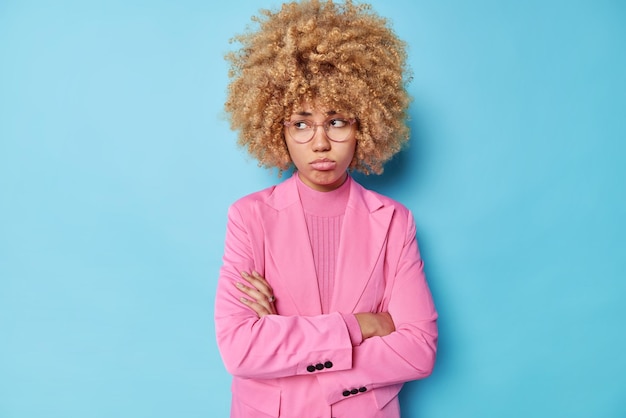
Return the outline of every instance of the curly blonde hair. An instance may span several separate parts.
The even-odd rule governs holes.
[[[407,63],[406,44],[396,36],[386,20],[373,12],[369,4],[354,4],[349,0],[339,5],[331,1],[305,0],[283,4],[279,11],[261,10],[260,15],[252,18],[254,25],[230,41],[241,43],[241,48],[226,55],[226,60],[230,62],[229,83],[225,109],[229,115],[231,128],[238,131],[238,143],[242,146],[265,167],[277,167],[281,172],[290,168],[292,163],[284,138],[284,123],[302,103],[315,103],[357,119],[356,150],[350,169],[360,171],[366,174],[382,172],[384,163],[399,151],[409,138],[407,122],[410,99],[405,86],[410,78]]]

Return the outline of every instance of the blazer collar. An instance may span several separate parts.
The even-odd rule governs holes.
[[[266,198],[265,203],[276,210],[281,211],[293,204],[300,204],[296,181],[297,172],[294,172],[291,177],[275,187],[272,193]],[[350,181],[350,193],[348,203],[348,208],[352,208],[356,210],[366,209],[370,214],[385,205],[375,194],[370,192],[350,177],[347,181]]]
[[[275,266],[279,277],[267,279],[277,281],[277,285],[287,289],[297,312],[302,315],[314,315],[322,313],[315,266],[303,209],[300,203],[295,174],[277,186],[264,202],[259,204],[260,217],[263,224],[267,249],[266,255]],[[370,192],[350,178],[351,183],[349,196],[343,223],[336,267],[334,291],[331,304],[331,310],[347,313],[352,312],[372,275],[373,270],[382,252],[393,212],[393,206],[385,206],[375,193]]]

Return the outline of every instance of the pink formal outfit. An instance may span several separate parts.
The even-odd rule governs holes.
[[[405,207],[389,198],[365,189],[349,177],[344,185],[346,202],[335,209],[337,213],[321,214],[310,204],[312,195],[300,196],[298,188],[305,187],[295,175],[282,183],[247,196],[234,203],[229,210],[224,254],[215,303],[215,315],[217,342],[227,370],[233,375],[231,418],[287,417],[292,418],[337,418],[400,417],[398,394],[404,382],[429,376],[434,365],[437,339],[436,312],[423,272],[423,265],[415,237],[415,225],[412,215]],[[240,272],[253,270],[260,272],[273,287],[278,315],[270,315],[260,318],[238,300],[242,295],[233,284],[241,279]],[[354,312],[390,312],[397,330],[386,336],[362,340]],[[324,241],[324,234],[334,230],[330,223],[339,224],[338,241]],[[303,201],[314,210],[304,212]]]

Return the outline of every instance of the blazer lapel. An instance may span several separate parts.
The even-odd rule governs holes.
[[[374,194],[367,191],[352,179],[350,195],[343,223],[335,276],[334,292],[331,305],[333,309],[342,312],[352,312],[357,304],[372,275],[374,269],[385,246],[388,230],[394,210],[392,206],[385,206]]]
[[[276,282],[275,289],[286,290],[293,304],[294,309],[301,315],[314,315],[321,314],[321,305],[314,261],[304,214],[299,198],[295,178],[292,177],[276,187],[266,201],[259,203],[260,218],[263,225],[266,242],[266,257],[265,264],[266,272],[269,264],[275,267],[271,270],[275,276],[267,278],[272,282]]]

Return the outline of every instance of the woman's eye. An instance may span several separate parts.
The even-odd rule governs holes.
[[[335,128],[341,128],[346,126],[347,122],[346,120],[342,119],[333,119],[329,121],[329,126]]]
[[[305,121],[295,121],[297,122],[293,122],[292,126],[300,130],[306,129],[310,127],[310,124]]]

